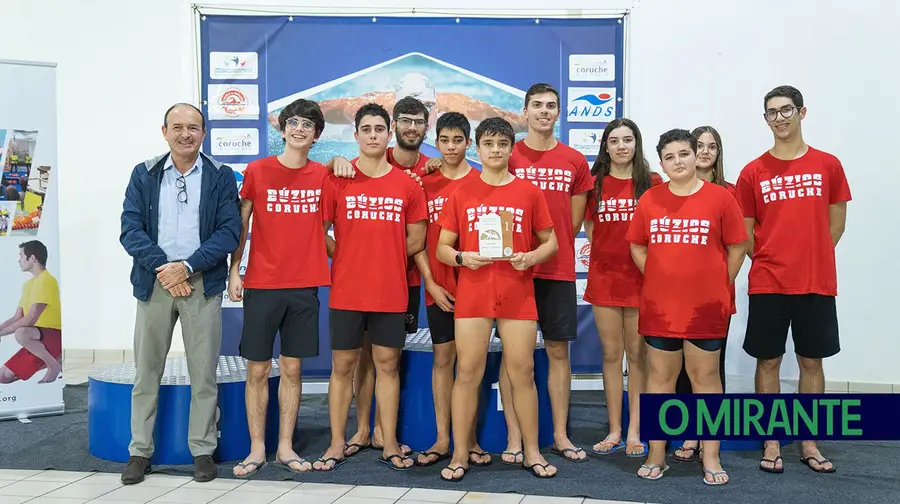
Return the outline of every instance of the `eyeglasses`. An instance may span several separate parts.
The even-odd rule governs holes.
[[[295,118],[291,118],[286,121],[287,126],[293,129],[298,129],[309,131],[313,130],[315,128],[315,124],[308,120],[299,120]]]
[[[773,109],[766,110],[764,117],[769,121],[774,121],[777,117],[779,113],[785,119],[792,117],[797,109],[794,105],[786,105],[777,110]]]
[[[188,199],[188,194],[186,188],[186,182],[185,177],[182,175],[176,179],[176,187],[178,190],[177,196],[177,200],[181,203],[186,204]]]
[[[397,120],[397,124],[403,128],[407,128],[414,124],[417,127],[423,127],[426,125],[426,121],[423,119],[417,119],[401,118]]]

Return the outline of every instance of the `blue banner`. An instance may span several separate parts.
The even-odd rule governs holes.
[[[374,100],[390,110],[395,100],[414,93],[431,109],[429,131],[422,146],[423,155],[438,156],[433,127],[441,112],[456,111],[465,113],[474,126],[487,117],[501,115],[513,124],[520,139],[528,129],[523,114],[525,91],[533,84],[544,81],[560,89],[563,108],[556,130],[559,139],[585,154],[591,164],[595,159],[602,130],[609,121],[623,114],[624,31],[622,19],[536,19],[208,16],[201,21],[202,97],[209,128],[203,151],[241,171],[250,161],[282,152],[283,144],[277,125],[277,113],[294,99],[303,98],[318,101],[326,117],[326,130],[310,152],[310,158],[323,163],[335,156],[356,157],[358,147],[353,137],[353,114],[363,104]],[[580,300],[585,285],[589,248],[582,232],[577,240],[579,311],[578,338],[571,349],[574,373],[599,373],[602,369],[602,354],[590,307]],[[320,289],[320,357],[304,360],[304,377],[327,377],[331,371],[327,318],[328,288]],[[237,354],[242,322],[241,306],[226,301],[223,311],[223,355]],[[427,327],[424,304],[420,307],[419,326]],[[467,155],[477,165],[474,146]]]
[[[894,394],[698,394],[690,395],[668,394],[641,394],[641,437],[651,440],[674,440],[689,439],[712,440],[774,440],[791,441],[814,440],[864,440],[877,441],[900,440],[900,431],[895,423],[900,410],[900,395]]]

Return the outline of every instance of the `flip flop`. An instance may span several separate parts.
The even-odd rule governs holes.
[[[304,473],[309,472],[313,470],[312,465],[310,462],[302,458],[294,458],[284,461],[276,461],[273,465],[278,468],[292,473]],[[291,463],[298,463],[301,467],[305,464],[310,464],[310,469],[306,471],[297,470],[291,467]]]
[[[802,462],[815,472],[820,473],[832,473],[836,472],[836,468],[832,465],[830,469],[817,468],[813,467],[810,461],[815,460],[820,466],[826,464],[832,462],[826,458],[820,459],[813,457],[806,457],[801,459],[801,463]]]
[[[444,460],[451,458],[450,453],[441,453],[433,451],[420,452],[420,455],[424,455],[426,458],[429,457],[435,456],[438,458],[431,460],[424,463],[420,463],[417,456],[414,460],[415,465],[421,467],[427,467],[438,463]]]
[[[548,472],[548,468],[552,465],[548,463],[544,464],[536,463],[531,465],[527,465],[523,463],[522,468],[530,471],[532,475],[540,479],[545,479],[554,478],[558,472],[551,475],[550,474],[544,475],[538,474],[534,467],[541,467],[546,472]]]
[[[514,452],[508,451],[502,452],[500,460],[503,463],[507,465],[517,466],[524,463],[524,455],[522,450]],[[507,461],[502,458],[503,455],[512,455],[514,459],[517,459],[519,455],[523,456],[523,462],[517,462],[515,461],[511,462]]]
[[[682,446],[673,451],[672,459],[681,462],[693,462],[697,460],[699,455],[699,451],[698,447],[688,447]],[[691,455],[687,457],[679,456],[676,453],[679,451],[687,451],[691,453]]]
[[[641,458],[646,456],[647,454],[647,444],[642,442],[635,446],[640,446],[642,447],[642,451],[638,453],[628,453],[627,450],[627,444],[626,447],[626,455],[627,457],[636,458]]]
[[[252,461],[245,463],[239,463],[235,466],[245,469],[252,466],[255,466],[255,469],[246,473],[242,475],[235,474],[233,473],[234,476],[241,479],[246,479],[251,477],[257,474],[261,468],[265,466],[266,462],[264,461],[260,462]]]
[[[597,455],[610,455],[615,453],[626,448],[626,443],[619,441],[618,443],[613,445],[612,447],[607,450],[600,450],[592,449],[592,452]],[[602,441],[598,444],[604,444]]]
[[[408,456],[412,453],[412,449],[408,446],[403,444],[399,444],[400,451],[404,456]],[[373,442],[370,446],[370,447],[375,450],[382,450],[385,448],[382,446],[376,446]]]
[[[449,468],[452,472],[451,478],[446,478],[443,474],[443,469],[439,475],[442,480],[450,482],[457,483],[463,480],[465,476],[469,469],[460,465],[455,466],[457,467],[447,467],[448,470]],[[461,477],[457,479],[452,477],[459,470],[464,471]]]
[[[328,462],[334,462],[331,468],[316,469],[313,465],[313,471],[322,472],[330,472],[336,470],[340,466],[346,463],[346,457],[339,459],[332,457],[326,458],[328,459],[320,458],[316,460],[324,465],[322,466],[327,465]]]
[[[385,458],[382,456],[377,459],[377,461],[386,465],[392,469],[396,471],[408,471],[415,467],[415,460],[412,466],[408,467],[400,466],[396,465],[392,462],[395,458],[399,458],[401,461],[410,460],[412,459],[410,457],[397,454]]]
[[[704,483],[710,486],[718,486],[727,484],[730,479],[723,482],[715,482],[715,476],[722,475],[727,476],[727,472],[723,470],[721,471],[712,471],[708,469],[704,469],[704,473],[703,480]],[[712,482],[706,479],[706,475],[712,476],[713,480]]]
[[[472,456],[482,457],[489,457],[488,453],[483,451],[479,452],[474,450],[470,450],[468,456],[469,454],[469,464],[478,467],[484,467],[489,466],[493,463],[492,458],[485,462],[477,462],[472,460]]]
[[[652,464],[648,465],[642,463],[641,468],[650,470],[647,476],[642,476],[638,473],[638,477],[648,480],[657,480],[663,477],[664,473],[669,469],[669,465]],[[660,471],[656,477],[652,477],[651,475],[654,469],[658,469],[659,467]]]
[[[573,448],[568,448],[560,450],[555,446],[550,448],[550,452],[561,457],[570,462],[575,463],[582,463],[587,461],[589,457],[578,458],[568,457],[565,453],[574,453],[572,454],[584,453],[583,449],[579,447]]]
[[[344,448],[344,453],[345,457],[352,457],[363,451],[368,449],[373,446],[370,444],[365,445],[357,443],[345,443]],[[348,454],[347,451],[352,448],[356,448],[356,450]]]
[[[767,473],[780,474],[784,472],[783,458],[780,455],[773,459],[761,458],[760,462],[759,469]],[[764,467],[762,464],[764,462],[773,463],[773,468]],[[782,462],[782,466],[778,469],[777,465],[780,460]]]

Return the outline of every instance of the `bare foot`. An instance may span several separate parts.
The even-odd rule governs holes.
[[[623,446],[621,437],[621,433],[614,433],[610,432],[605,439],[593,446],[593,450],[595,453],[604,455],[613,453],[625,447]]]
[[[56,381],[59,376],[61,372],[61,366],[58,364],[54,364],[49,367],[46,373],[42,379],[37,383],[50,383]]]
[[[358,431],[346,444],[343,452],[346,457],[352,457],[362,450],[371,446],[371,443],[368,432],[360,432]]]
[[[317,471],[327,471],[333,469],[337,464],[342,463],[345,459],[343,451],[343,446],[330,446],[320,459],[316,460],[313,464],[313,469]]]
[[[577,461],[584,460],[587,456],[583,449],[577,447],[571,442],[567,436],[564,436],[557,439],[554,448],[562,456],[571,461]]]
[[[699,441],[685,441],[681,446],[674,451],[674,459],[682,461],[692,461],[697,459],[697,454],[699,447]]]
[[[291,471],[298,472],[304,472],[311,471],[313,468],[311,463],[303,459],[292,449],[277,450],[275,458],[276,462],[283,464],[288,467]]]
[[[371,445],[373,449],[384,450],[383,440],[379,439],[377,432],[372,439]],[[408,446],[400,443],[400,450],[402,455],[406,456],[412,453],[412,449]]]
[[[456,481],[461,480],[469,469],[469,465],[465,462],[456,462],[454,459],[448,466],[442,469],[440,474],[442,479],[450,481]]]
[[[449,440],[445,441],[438,440],[432,447],[418,455],[416,459],[417,466],[429,466],[434,464],[441,460],[444,456],[449,456]]]
[[[395,449],[383,448],[382,459],[396,468],[411,468],[414,464],[414,460],[401,453],[398,445]]]
[[[469,463],[473,465],[484,467],[492,464],[492,458],[490,454],[486,452],[476,443],[473,447],[469,452]]]
[[[509,443],[505,451],[501,455],[501,459],[504,463],[509,464],[519,464],[524,463],[524,457],[521,444]]]
[[[703,460],[704,478],[708,484],[724,484],[729,481],[729,477],[722,467],[720,461],[717,457],[715,461],[711,461]]]
[[[266,459],[264,451],[256,452],[252,452],[240,463],[233,468],[233,474],[239,477],[246,476],[255,472],[260,469],[265,462]]]
[[[780,444],[777,442],[771,442],[767,441],[765,444],[763,458],[760,462],[760,469],[761,469],[767,472],[783,472],[783,461],[780,455]]]
[[[801,458],[813,471],[826,473],[835,472],[834,466],[831,461],[824,457],[819,450],[814,442],[809,442],[803,441],[801,449]]]
[[[543,477],[551,477],[556,475],[557,471],[556,467],[548,463],[544,457],[537,451],[528,457],[525,457],[523,464],[537,475]]]

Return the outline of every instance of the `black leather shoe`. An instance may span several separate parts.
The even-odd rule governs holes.
[[[124,485],[130,485],[139,483],[145,480],[145,476],[151,472],[150,460],[148,458],[132,456],[129,460],[124,471],[122,472],[121,480]]]
[[[195,470],[193,479],[198,482],[208,482],[214,480],[217,476],[217,468],[212,457],[208,455],[194,457],[194,464]]]

